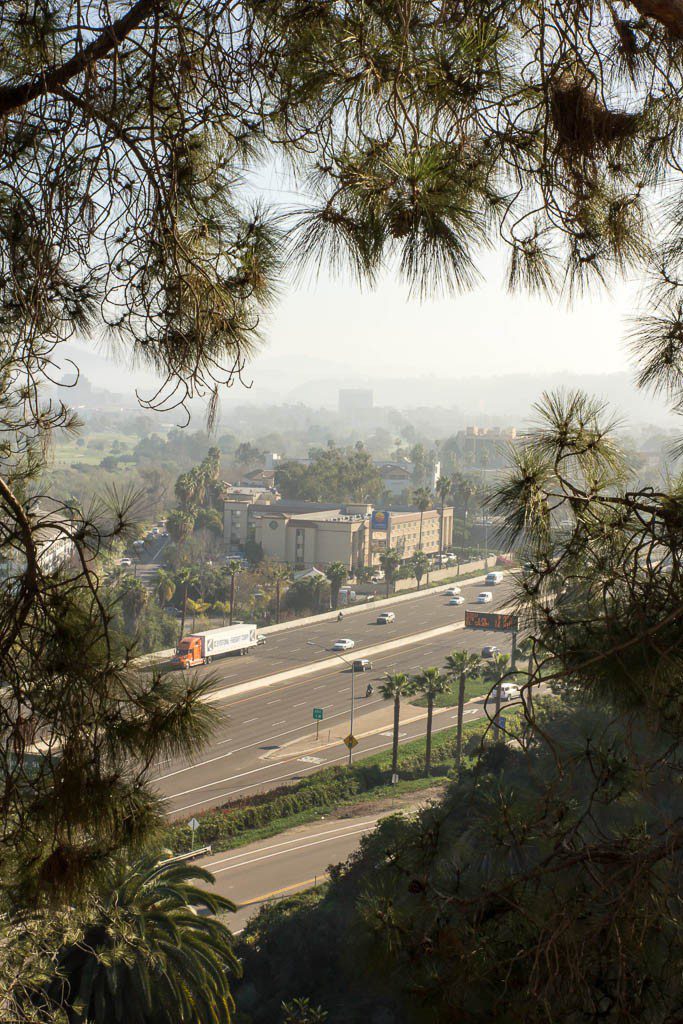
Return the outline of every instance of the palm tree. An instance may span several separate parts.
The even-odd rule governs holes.
[[[188,568],[183,568],[178,574],[178,585],[182,588],[183,596],[179,642],[184,635],[188,598],[188,591],[190,586],[195,586],[198,580],[197,574],[192,570]]]
[[[398,756],[400,709],[401,697],[412,695],[415,691],[415,683],[404,673],[386,673],[386,682],[380,686],[380,692],[385,700],[393,700],[394,706],[393,740],[392,753],[392,776],[396,775],[398,770]]]
[[[125,630],[128,635],[133,636],[136,632],[139,619],[149,600],[149,594],[142,582],[129,576],[123,582],[120,594],[121,607]]]
[[[452,488],[452,480],[446,476],[440,476],[437,481],[435,489],[437,495],[440,500],[439,548],[439,568],[442,568],[444,540],[443,535],[444,507]]]
[[[498,723],[500,714],[502,691],[501,686],[502,680],[509,674],[509,656],[505,654],[498,654],[487,663],[484,669],[483,676],[486,681],[496,686],[495,722],[494,731],[494,737],[497,742],[500,737],[500,731]]]
[[[438,668],[431,667],[423,670],[414,677],[414,681],[417,690],[426,695],[427,702],[426,746],[425,759],[425,772],[428,777],[431,770],[431,758],[433,711],[435,698],[440,694],[446,692],[449,688],[450,683],[447,677],[441,674]]]
[[[463,510],[463,529],[461,545],[461,561],[464,557],[464,547],[467,536],[468,528],[468,515],[469,505],[471,500],[477,492],[477,487],[474,482],[464,477],[460,477],[455,487],[455,493],[460,503]]]
[[[415,504],[419,510],[420,514],[419,527],[418,551],[422,551],[423,520],[424,512],[429,509],[432,501],[432,496],[428,487],[420,487],[414,491],[413,498]]]
[[[85,921],[55,955],[53,974],[28,994],[30,1006],[62,1011],[68,1024],[137,1024],[172,1020],[208,1024],[229,1024],[235,1006],[230,990],[230,976],[240,976],[241,970],[233,951],[233,939],[229,929],[213,915],[236,909],[229,900],[192,883],[212,884],[214,876],[195,864],[159,861],[156,856],[149,856],[132,865],[121,860],[113,862]]]
[[[155,590],[156,596],[159,604],[162,608],[172,600],[176,590],[176,585],[170,574],[159,568],[157,575]]]
[[[401,562],[400,556],[398,552],[395,548],[389,548],[382,552],[379,557],[380,565],[385,575],[386,595],[388,597],[390,593],[390,585],[395,581],[397,572]]]
[[[291,581],[292,575],[290,567],[284,563],[277,563],[269,567],[269,576],[275,585],[276,607],[276,623],[280,623],[281,601],[281,590],[282,584]]]
[[[416,580],[417,585],[417,589],[419,592],[422,577],[429,571],[429,561],[427,555],[419,549],[413,556],[410,562],[413,574]]]
[[[231,559],[225,568],[230,578],[230,595],[229,599],[230,603],[229,620],[229,624],[232,625],[233,620],[236,577],[242,570],[242,566],[240,562],[235,559]]]
[[[196,621],[196,616],[201,616],[209,607],[209,602],[200,599],[196,600],[188,599],[187,604],[192,614],[192,631],[194,634]]]
[[[212,606],[213,611],[222,616],[222,625],[225,626],[230,607],[229,601],[215,601]]]
[[[332,607],[335,611],[338,606],[339,594],[341,586],[344,581],[348,576],[348,569],[342,562],[336,561],[328,565],[325,570],[325,574],[330,582],[331,588],[331,601]]]
[[[459,680],[456,744],[456,767],[460,768],[462,753],[463,722],[466,682],[468,678],[474,678],[480,671],[480,659],[478,655],[464,650],[458,650],[446,657],[446,675]]]

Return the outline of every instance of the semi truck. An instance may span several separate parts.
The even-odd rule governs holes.
[[[177,648],[172,663],[184,669],[210,663],[214,658],[235,653],[242,655],[248,654],[258,643],[256,624],[240,623],[216,629],[194,633],[182,638]]]

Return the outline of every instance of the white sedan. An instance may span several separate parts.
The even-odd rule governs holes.
[[[131,558],[129,557],[123,557],[122,559],[121,557],[119,564],[122,566],[132,566],[133,563]]]
[[[451,586],[445,591],[445,595],[449,597],[458,596],[461,592],[461,588],[458,586]]]
[[[353,649],[355,646],[355,642],[351,639],[346,638],[342,638],[334,642],[332,646],[332,650],[337,651],[344,651]]]
[[[455,605],[459,606],[465,603],[465,598],[460,595],[456,595],[451,597],[448,604],[452,606]]]
[[[476,599],[476,603],[480,604],[487,603],[491,603],[493,595],[488,591],[484,591],[479,593]]]

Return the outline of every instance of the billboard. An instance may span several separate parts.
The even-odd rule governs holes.
[[[498,612],[482,612],[470,610],[466,610],[465,615],[465,627],[469,628],[494,631],[518,632],[518,616],[512,613]]]
[[[385,511],[374,510],[372,513],[371,522],[371,527],[372,531],[388,531],[390,522],[390,516],[389,512]]]

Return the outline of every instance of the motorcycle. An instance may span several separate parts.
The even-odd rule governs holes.
[[[374,689],[374,688],[372,684],[368,684],[366,690],[366,698],[368,698],[373,695]]]
[[[340,621],[343,619],[343,612],[340,611],[337,617],[337,620]]]

